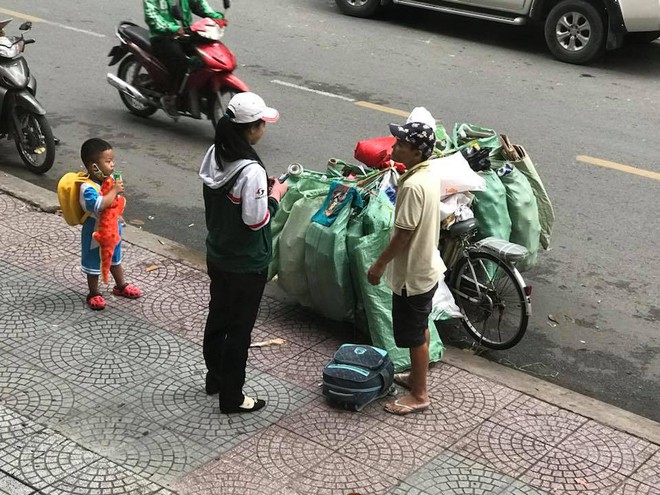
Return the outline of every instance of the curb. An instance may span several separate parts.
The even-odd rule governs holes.
[[[447,347],[442,360],[446,363],[481,377],[595,421],[602,424],[660,445],[660,423],[532,376],[493,362],[460,349]],[[158,254],[178,261],[201,271],[206,271],[205,253],[194,250],[176,242],[142,230],[128,224],[124,231],[124,240],[130,243]],[[0,184],[0,191],[49,213],[55,213],[60,209],[56,193],[30,183],[22,179],[3,173]],[[290,302],[290,298],[273,283],[268,283],[265,292],[269,297]]]

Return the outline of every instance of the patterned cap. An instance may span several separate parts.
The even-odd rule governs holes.
[[[403,125],[395,124],[389,124],[390,132],[395,138],[408,143],[420,150],[424,158],[428,158],[432,153],[436,140],[434,131],[429,125],[419,122],[410,122]]]

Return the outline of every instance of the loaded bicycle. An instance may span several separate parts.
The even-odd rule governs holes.
[[[499,350],[509,349],[519,343],[526,332],[531,311],[531,297],[532,287],[526,284],[515,264],[527,257],[529,253],[525,247],[500,239],[490,237],[474,242],[474,238],[478,231],[478,223],[475,218],[453,224],[444,234],[440,248],[444,262],[448,268],[448,285],[463,316],[461,321],[464,328],[476,342],[488,348]]]

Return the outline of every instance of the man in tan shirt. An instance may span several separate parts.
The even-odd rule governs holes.
[[[435,143],[435,135],[431,126],[418,122],[411,122],[404,125],[390,124],[390,131],[397,140],[392,151],[392,160],[403,163],[408,171],[400,179],[395,208],[394,232],[389,244],[367,272],[370,284],[377,285],[386,269],[388,283],[393,292],[392,309],[394,337],[397,347],[410,348],[411,370],[409,379],[410,393],[397,401],[386,404],[385,410],[394,414],[403,415],[424,410],[430,404],[427,388],[427,376],[430,338],[428,320],[432,307],[432,300],[439,279],[445,268],[438,251],[438,243],[440,231],[440,178],[438,172],[428,161]]]

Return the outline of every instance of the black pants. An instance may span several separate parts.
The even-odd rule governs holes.
[[[267,273],[257,274],[232,273],[221,270],[211,262],[207,260],[207,269],[211,280],[210,291],[209,315],[206,324],[203,345],[204,358],[210,376],[219,386],[219,401],[221,409],[235,408],[244,402],[243,389],[245,381],[246,365],[251,337],[251,332],[254,325],[267,279]]]
[[[170,74],[170,81],[171,85],[169,89],[173,94],[179,90],[188,67],[188,60],[183,48],[179,42],[171,37],[163,36],[151,38],[152,52],[156,57],[160,61],[166,66]]]

